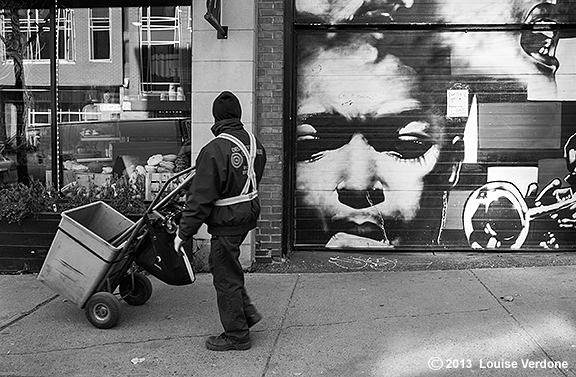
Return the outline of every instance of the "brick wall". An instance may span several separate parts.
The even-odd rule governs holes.
[[[255,125],[260,139],[266,148],[268,160],[266,170],[259,191],[262,208],[256,239],[256,261],[265,261],[282,254],[282,222],[283,210],[282,203],[284,183],[283,170],[283,102],[284,90],[283,86],[284,72],[284,0],[257,0],[257,23],[258,27],[257,36],[256,113]]]

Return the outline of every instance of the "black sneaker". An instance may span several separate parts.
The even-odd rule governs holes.
[[[250,328],[257,324],[263,317],[259,312],[255,312],[252,316],[246,317],[247,324],[249,328]]]
[[[239,340],[228,337],[224,332],[218,336],[211,336],[207,339],[205,343],[206,347],[210,350],[217,351],[240,350],[247,350],[251,348],[251,342],[249,338],[243,340]]]

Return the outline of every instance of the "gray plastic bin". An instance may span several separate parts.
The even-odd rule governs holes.
[[[132,226],[134,222],[127,218],[104,202],[99,201],[63,212],[58,230],[37,279],[79,307],[82,308],[98,286],[102,282],[110,268],[124,247],[124,243],[115,247],[107,241]]]

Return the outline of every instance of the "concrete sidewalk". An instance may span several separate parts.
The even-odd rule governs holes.
[[[200,376],[204,377],[317,376],[497,376],[576,376],[576,266],[430,271],[321,273],[315,274],[277,274],[253,273],[246,276],[248,291],[265,318],[252,331],[252,348],[247,351],[214,352],[204,349],[204,338],[221,332],[210,274],[201,274],[192,286],[172,287],[153,279],[154,291],[152,298],[143,306],[133,307],[122,302],[122,319],[114,329],[101,330],[94,327],[85,319],[84,311],[67,302],[37,281],[35,275],[0,275],[0,376]]]

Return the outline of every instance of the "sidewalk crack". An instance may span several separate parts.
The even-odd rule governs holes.
[[[268,356],[261,376],[265,377],[267,373],[270,366],[271,359],[277,347],[278,342],[283,329],[284,329],[284,324],[288,315],[289,310],[297,287],[301,276],[302,275],[298,274],[289,297],[288,302],[285,309],[281,319],[278,331],[273,343],[270,353]]]
[[[456,315],[468,313],[486,312],[494,309],[497,307],[488,307],[486,308],[481,308],[473,310],[452,311],[444,312],[438,312],[423,314],[413,314],[395,315],[391,315],[379,316],[368,319],[365,318],[337,321],[326,323],[298,324],[294,324],[282,328],[286,329],[292,329],[314,327],[325,327],[342,325],[349,324],[359,323],[363,323],[380,320],[394,319],[411,318],[421,318],[437,316],[452,315]]]
[[[23,319],[38,310],[42,307],[55,300],[60,295],[55,295],[42,302],[31,309],[26,311],[24,311],[15,316],[6,323],[4,324],[0,325],[0,332],[17,322]]]
[[[543,346],[528,330],[519,320],[502,302],[488,287],[479,277],[473,270],[468,270],[486,290],[498,303],[522,331],[528,339],[526,340],[532,341],[549,360],[553,362],[556,361],[546,350]],[[568,376],[565,371],[559,368],[555,368],[563,375]]]

